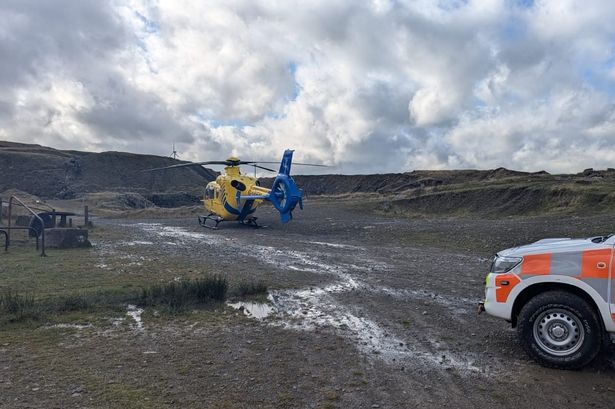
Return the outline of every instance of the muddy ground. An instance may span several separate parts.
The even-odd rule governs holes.
[[[95,266],[82,274],[142,275],[159,268],[163,261],[178,261],[164,266],[169,276],[183,277],[202,272],[226,274],[230,280],[263,279],[270,288],[268,307],[258,311],[249,305],[241,311],[226,305],[179,315],[162,314],[154,310],[141,311],[130,306],[126,313],[80,317],[77,323],[15,327],[0,333],[0,408],[41,407],[251,408],[255,407],[302,408],[522,407],[526,408],[565,407],[615,408],[615,355],[611,349],[583,371],[546,370],[529,359],[517,343],[516,333],[506,322],[475,313],[493,252],[544,237],[589,236],[615,231],[615,216],[518,218],[491,220],[466,218],[398,219],[366,213],[350,202],[309,201],[293,222],[282,226],[271,209],[259,209],[260,222],[268,227],[257,230],[229,223],[217,231],[203,230],[193,218],[166,220],[97,220],[97,225],[121,240],[93,234]],[[270,312],[265,318],[252,316]]]

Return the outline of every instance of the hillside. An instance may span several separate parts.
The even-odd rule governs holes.
[[[99,192],[129,192],[149,195],[153,193],[170,194],[189,192],[195,194],[200,191],[203,185],[217,176],[216,172],[200,167],[192,167],[177,169],[171,172],[144,172],[142,170],[182,163],[171,158],[149,155],[142,155],[119,152],[108,152],[96,153],[58,150],[41,146],[6,142],[0,142],[0,192],[10,189],[17,189],[47,199],[71,199],[81,194]]]
[[[475,214],[490,216],[529,215],[553,213],[577,213],[615,211],[615,168],[601,171],[589,169],[577,174],[554,175],[544,172],[527,173],[499,168],[494,170],[454,170],[436,171],[420,170],[398,174],[295,176],[296,183],[304,189],[307,196],[334,195],[338,200],[363,198],[357,205],[374,207],[378,212],[398,214],[452,215],[461,216]],[[266,179],[263,184],[269,186],[273,179]]]
[[[422,170],[392,174],[356,175],[293,175],[297,183],[304,190],[307,197],[322,196],[334,196],[337,200],[352,199],[362,206],[368,206],[385,213],[459,215],[476,214],[494,216],[540,214],[559,212],[590,212],[615,210],[615,169],[600,171],[589,169],[579,174],[553,175],[546,172],[527,173],[499,168],[494,170],[454,170],[436,171]],[[172,158],[116,152],[95,153],[58,150],[37,145],[0,142],[0,192],[14,189],[49,200],[87,197],[90,202],[120,211],[124,209],[142,209],[155,206],[172,207],[199,204],[203,186],[218,175],[214,171],[200,167],[190,167],[160,172],[144,172],[142,170],[182,163]],[[273,178],[262,178],[263,186],[270,186]]]

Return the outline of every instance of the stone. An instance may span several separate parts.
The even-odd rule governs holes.
[[[26,227],[30,226],[32,216],[28,215],[19,215],[16,217],[15,224],[13,225],[20,227]]]
[[[45,246],[48,248],[57,248],[61,249],[72,248],[88,248],[92,246],[88,238],[88,230],[76,228],[52,228],[48,229],[45,229]]]

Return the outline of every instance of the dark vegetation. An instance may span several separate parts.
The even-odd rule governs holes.
[[[236,296],[241,297],[256,295],[266,294],[268,290],[267,286],[264,282],[260,281],[256,282],[251,282],[241,281],[234,290],[232,295]]]
[[[165,307],[170,311],[176,312],[185,310],[186,308],[213,302],[223,302],[226,298],[228,287],[227,279],[221,276],[216,275],[208,277],[191,280],[153,285],[143,290],[139,304],[143,306],[161,306]]]
[[[532,180],[522,181],[514,180],[475,184],[468,183],[457,186],[451,186],[420,190],[384,199],[376,208],[384,213],[460,216],[476,215],[492,217],[545,215],[552,214],[593,213],[611,211],[615,210],[615,177],[595,179],[582,183],[575,181],[556,182],[551,180],[539,181]]]
[[[226,278],[218,275],[213,275],[189,280],[150,285],[140,291],[131,291],[107,290],[90,293],[61,295],[63,296],[37,298],[33,293],[15,291],[11,289],[6,289],[0,292],[0,325],[28,321],[40,321],[49,319],[54,316],[73,311],[81,311],[99,309],[117,309],[126,304],[134,304],[144,307],[157,307],[168,313],[180,313],[192,308],[220,303],[226,300],[229,285]],[[239,296],[263,294],[268,290],[265,284],[257,283],[241,282],[233,295]]]
[[[138,299],[138,294],[124,293],[112,291],[104,291],[88,294],[74,294],[55,297],[37,298],[34,293],[19,292],[9,289],[0,293],[0,325],[30,321],[42,321],[67,312],[91,310],[95,308],[115,308],[120,307],[122,303],[128,303]]]

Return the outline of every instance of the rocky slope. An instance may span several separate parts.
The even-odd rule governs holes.
[[[579,174],[563,175],[552,175],[546,172],[527,173],[500,168],[493,170],[459,170],[431,171],[421,170],[403,173],[363,175],[294,175],[296,182],[305,192],[306,196],[335,196],[355,200],[359,206],[375,206],[376,210],[389,213],[460,215],[477,214],[500,216],[572,212],[583,213],[615,210],[615,169],[600,171],[588,169]],[[159,172],[143,172],[143,170],[182,163],[172,158],[116,152],[92,153],[60,150],[34,145],[0,142],[0,192],[15,189],[47,199],[71,199],[86,196],[105,202],[105,206],[120,209],[132,208],[171,207],[199,204],[203,186],[218,175],[214,171],[200,167],[191,167]],[[272,177],[260,180],[264,186],[271,186]],[[357,196],[367,197],[358,201]]]
[[[196,193],[209,181],[216,177],[216,172],[200,167],[192,167],[177,169],[171,172],[143,172],[143,170],[182,163],[174,159],[150,155],[142,155],[119,152],[108,152],[96,153],[58,150],[37,145],[31,145],[8,142],[0,142],[0,192],[10,189],[16,189],[45,198],[70,199],[82,194],[97,192],[129,192],[149,195],[154,194],[179,194],[187,192]]]

